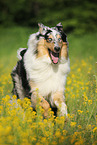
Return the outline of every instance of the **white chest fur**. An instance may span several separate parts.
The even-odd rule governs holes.
[[[35,56],[32,56],[31,50],[28,50],[24,57],[24,62],[27,73],[28,80],[33,81],[36,85],[39,90],[39,92],[42,96],[46,96],[53,92],[60,91],[60,90],[64,90],[64,88],[66,80],[67,73],[70,71],[69,65],[69,61],[68,59],[65,63],[53,64],[52,64],[51,60],[45,56],[42,58],[36,59]],[[35,89],[34,87],[33,89]]]

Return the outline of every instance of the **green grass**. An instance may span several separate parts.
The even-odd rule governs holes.
[[[68,122],[66,123],[64,122],[64,118],[56,117],[55,119],[51,111],[50,114],[50,118],[43,120],[41,108],[37,105],[38,116],[33,112],[30,106],[29,100],[24,100],[22,103],[19,99],[18,102],[17,107],[15,107],[16,103],[15,96],[14,96],[12,105],[9,101],[11,95],[12,83],[10,73],[12,69],[16,63],[17,59],[17,52],[18,48],[23,47],[27,47],[27,42],[30,34],[38,30],[29,28],[14,27],[16,28],[0,28],[0,87],[0,145],[6,144],[29,145],[37,144],[35,145],[46,145],[44,144],[53,145],[58,145],[56,144],[65,145],[63,144],[70,145],[97,145],[97,62],[97,48],[96,50],[97,43],[96,39],[97,37],[97,33],[86,34],[82,36],[72,35],[74,34],[68,34],[69,48],[70,63],[71,71],[67,78],[66,90],[65,91],[66,100],[68,111]],[[19,104],[22,104],[22,108],[21,108]]]
[[[76,35],[69,34],[68,36],[68,40],[70,45],[70,50],[69,48],[70,54],[71,57],[84,58],[91,56],[96,60],[97,58],[97,47],[96,49],[97,45],[97,40],[96,42],[97,35],[97,31],[96,33],[92,33],[81,35],[80,36]]]

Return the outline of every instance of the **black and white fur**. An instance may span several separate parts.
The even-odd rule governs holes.
[[[60,111],[60,115],[65,116],[63,115],[67,115],[67,108],[65,102],[64,92],[67,74],[68,74],[70,70],[70,66],[69,57],[67,59],[65,58],[60,58],[58,63],[56,64],[52,63],[52,60],[48,57],[45,56],[37,58],[37,56],[36,58],[38,52],[37,47],[38,44],[41,39],[45,39],[46,40],[50,32],[54,37],[57,33],[58,34],[61,36],[63,42],[67,42],[67,38],[64,32],[63,31],[61,23],[59,23],[56,27],[50,28],[41,24],[38,25],[41,26],[42,30],[42,32],[40,31],[31,35],[28,41],[28,49],[24,48],[18,50],[18,56],[19,60],[13,70],[11,74],[13,82],[13,95],[14,93],[17,97],[18,98],[22,99],[25,97],[27,97],[31,99],[32,106],[34,109],[36,104],[32,101],[34,100],[32,99],[36,97],[33,92],[38,88],[39,95],[43,97],[49,103],[52,108],[54,107],[59,109]],[[62,96],[62,100],[61,104],[55,99],[57,101],[54,101],[54,94],[56,94],[56,92],[63,92]],[[36,86],[32,88],[31,83],[29,82],[33,82],[37,85]],[[58,97],[58,93],[57,95],[56,99]],[[56,44],[54,45],[57,45],[57,43],[55,42]]]

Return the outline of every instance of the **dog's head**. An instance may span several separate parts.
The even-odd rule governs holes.
[[[44,56],[45,54],[48,58],[49,56],[49,58],[53,64],[56,64],[64,57],[66,60],[68,56],[67,43],[67,39],[66,35],[63,31],[63,27],[61,23],[57,24],[56,26],[51,28],[39,23],[38,25],[39,27],[39,32],[38,32],[36,37],[38,41],[37,46],[37,56],[38,58]]]

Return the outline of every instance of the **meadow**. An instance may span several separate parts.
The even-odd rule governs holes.
[[[49,111],[49,116],[47,119],[43,119],[43,111],[44,111],[41,107],[37,105],[36,110],[37,108],[37,114],[30,106],[31,104],[29,99],[25,98],[24,100],[16,100],[16,96],[12,95],[11,91],[12,89],[12,82],[10,74],[17,60],[17,49],[21,47],[27,47],[27,42],[30,34],[38,30],[31,28],[16,27],[12,28],[0,28],[0,145],[59,145],[97,145],[97,47],[96,49],[97,43],[97,33],[91,33],[78,36],[73,34],[68,34],[70,63],[71,70],[67,78],[66,89],[64,93],[66,98],[66,102],[68,110],[68,120],[69,121],[65,122],[65,117],[58,117],[60,116],[55,117],[51,109]]]

